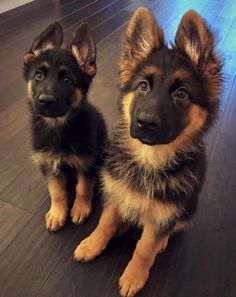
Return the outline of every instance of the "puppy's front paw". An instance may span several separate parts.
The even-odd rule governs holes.
[[[123,297],[131,297],[135,296],[135,294],[143,288],[148,277],[149,271],[148,269],[140,269],[140,267],[134,267],[131,262],[130,262],[126,268],[122,276],[121,276],[119,280],[120,294]]]
[[[100,236],[98,237],[95,232],[93,233],[87,238],[80,243],[75,250],[74,255],[74,259],[77,261],[89,261],[93,259],[102,253],[106,246],[106,241]]]
[[[67,211],[63,209],[53,207],[52,206],[48,212],[47,212],[45,216],[46,222],[46,229],[50,231],[58,231],[65,223],[67,215]]]
[[[87,201],[85,201],[77,199],[76,200],[71,210],[71,214],[70,212],[72,222],[77,225],[78,224],[80,224],[84,222],[86,218],[90,215],[91,211],[91,204],[90,199]]]

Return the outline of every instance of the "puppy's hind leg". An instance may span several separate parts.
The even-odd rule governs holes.
[[[53,176],[49,176],[48,179],[48,189],[50,194],[51,200],[51,205],[50,210],[46,213],[45,217],[46,221],[46,228],[50,231],[56,231],[60,229],[64,224],[66,220],[68,207],[67,204],[67,195],[65,187],[65,181],[61,178]]]
[[[89,261],[93,259],[97,256],[100,255],[105,248],[110,239],[114,236],[119,228],[121,221],[120,215],[119,215],[117,207],[113,204],[107,204],[104,208],[98,225],[95,230],[91,234],[91,235],[81,242],[77,247],[74,253],[74,259],[78,261]]]
[[[83,223],[86,218],[88,217],[91,212],[92,202],[93,191],[94,183],[92,179],[86,176],[81,174],[80,176],[79,174],[78,181],[76,187],[76,197],[73,206],[71,210],[71,219],[74,224],[79,224]]]

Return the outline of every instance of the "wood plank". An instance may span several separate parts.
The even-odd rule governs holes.
[[[204,138],[206,146],[207,158],[209,161],[212,157],[213,159],[212,152],[215,146],[216,142],[217,136],[220,131],[221,126],[224,114],[222,111],[219,111],[218,118],[213,125],[213,126],[207,133]]]
[[[45,11],[48,15],[48,21],[46,17],[42,18],[42,15],[36,23],[31,20],[30,27],[28,23],[28,25],[22,28],[17,28],[10,33],[3,36],[1,36],[2,44],[4,44],[1,49],[0,54],[0,59],[5,59],[3,58],[8,57],[8,61],[7,65],[3,64],[3,70],[6,72],[11,62],[15,68],[16,67],[15,63],[19,61],[19,59],[29,48],[34,38],[44,30],[46,26],[52,22],[56,21],[60,21],[64,29],[71,26],[75,23],[81,22],[91,15],[104,8],[111,2],[107,0],[99,0],[91,3],[90,5],[86,5],[74,11],[72,9],[71,13],[67,13],[63,14],[63,8],[55,7],[56,11],[48,9]],[[24,33],[22,38],[22,32]],[[28,44],[29,39],[30,43]],[[21,49],[21,51],[18,50]]]
[[[107,7],[111,6],[113,4],[120,0],[116,0],[110,1],[108,0],[102,0],[95,2],[91,3],[91,5],[85,7],[81,10],[76,10],[70,14],[64,17],[59,19],[60,22],[63,28],[66,29],[77,22],[77,24],[83,21],[86,17],[91,16],[101,11]]]
[[[176,31],[182,17],[185,12],[191,9],[195,10],[210,23],[215,19],[219,11],[224,5],[222,2],[217,2],[211,3],[213,2],[197,1],[193,2],[185,1],[180,1],[176,2],[170,0],[165,2],[161,1],[159,6],[154,9],[154,14],[156,15],[157,19],[160,24],[164,29],[165,35],[168,42],[174,41]]]
[[[224,115],[221,126],[221,131],[225,133],[226,134],[233,136],[231,137],[236,137],[236,95],[236,80],[235,80],[231,91],[226,109]]]
[[[219,16],[222,17],[226,17],[231,19],[235,19],[235,1],[233,0],[229,0],[227,1],[227,5],[225,5],[223,9],[220,11]]]
[[[49,199],[46,182],[41,174],[39,169],[36,165],[31,163],[31,160],[27,160],[27,165],[23,169],[5,189],[1,193],[1,200],[9,203],[26,211],[30,213],[35,214],[41,206],[45,201],[47,199]]]
[[[45,23],[49,23],[53,21],[53,17],[56,18],[65,16],[73,12],[91,4],[95,0],[87,0],[73,1],[72,3],[68,3],[63,5],[59,4],[57,0],[43,1],[39,0],[29,4],[24,7],[20,7],[14,10],[14,15],[12,16],[9,11],[10,19],[5,20],[1,17],[0,23],[1,25],[0,36],[4,41],[6,37],[9,42],[14,42],[14,33],[16,36],[15,42],[20,40],[19,36],[15,34],[20,34],[20,33],[25,30],[28,32],[28,28],[29,24],[40,24],[43,18]],[[25,15],[28,15],[29,17],[25,19]],[[34,9],[31,8],[34,6]],[[24,13],[21,12],[24,11]]]
[[[90,263],[77,263],[72,260],[73,251],[76,245],[75,242],[71,243],[68,253],[60,261],[53,272],[38,293],[36,297],[44,297],[49,296],[50,292],[53,292],[55,297],[74,296],[88,296],[93,297],[98,296],[99,291],[99,296],[108,297],[119,297],[118,284],[118,280],[130,257],[135,244],[135,241],[130,238],[130,234],[127,234],[126,236],[114,239],[110,242],[107,248],[100,257]],[[97,281],[91,282],[91,276]]]
[[[58,233],[50,233],[45,230],[44,216],[49,207],[49,200],[44,203],[44,204],[38,213],[34,216],[8,248],[0,257],[0,278],[1,296],[18,297],[20,296],[29,297],[35,296],[37,292],[44,283],[59,261],[62,258],[72,262],[72,257],[73,249],[78,241],[85,237],[94,226],[98,218],[99,212],[96,213],[90,221],[85,223],[84,226],[75,226],[69,223]]]
[[[231,19],[217,16],[214,21],[211,25],[211,30],[213,30],[215,34],[217,43],[217,47],[219,51],[220,52],[226,38],[230,29],[232,26],[233,20]]]
[[[103,8],[85,18],[83,21],[86,21],[89,25],[92,30],[93,30],[107,20],[114,17],[114,15],[115,15],[120,12],[124,9],[129,5],[130,1],[120,0],[111,3]],[[72,33],[77,27],[81,21],[76,21],[73,25],[66,28],[66,26],[65,32],[68,39]]]
[[[27,130],[23,129],[8,142],[4,146],[0,148],[0,155],[1,159],[0,176],[1,176],[0,183],[0,192],[8,185],[13,181],[16,176],[23,170],[27,163],[29,159],[30,146],[29,135]]]
[[[236,28],[236,18],[235,18],[232,25],[232,28]]]
[[[236,76],[234,71],[230,71],[230,67],[227,66],[227,62],[228,63],[226,60],[224,67],[223,65],[223,69],[224,83],[223,88],[221,96],[220,110],[223,111],[225,111],[229,98]],[[232,55],[236,58],[236,53]],[[226,59],[229,59],[229,55],[228,58]],[[231,60],[231,57],[230,58]]]
[[[236,52],[236,41],[234,37],[236,33],[236,28],[231,27],[228,33],[223,46],[225,46],[223,47],[231,52]]]
[[[0,254],[4,253],[3,252],[14,239],[17,235],[23,228],[31,218],[32,217],[30,214],[23,211],[7,203],[0,201]]]
[[[1,128],[0,133],[0,138],[1,140],[0,147],[4,146],[10,139],[26,126],[26,123],[29,122],[29,113],[28,109],[26,105],[26,100],[18,100],[11,105],[6,109],[5,109],[1,112],[0,113],[0,124]]]
[[[226,107],[232,87],[235,80],[236,66],[235,62],[236,58],[236,42],[234,41],[234,37],[236,33],[236,29],[231,27],[227,34],[225,39],[220,49],[220,51],[224,65],[223,63],[223,75],[224,73],[225,81],[223,91],[221,98],[221,110],[224,111]]]
[[[110,62],[103,64],[103,70],[99,73],[97,78],[94,82],[91,89],[89,97],[91,102],[92,102],[102,111],[107,124],[108,129],[109,133],[114,123],[117,118],[118,113],[117,108],[117,102],[120,95],[119,90],[117,85],[118,83],[118,68],[115,62],[119,56],[119,52],[115,52],[110,58]]]

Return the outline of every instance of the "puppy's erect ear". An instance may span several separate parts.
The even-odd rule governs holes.
[[[218,100],[219,94],[221,90],[222,84],[222,77],[221,72],[222,64],[220,60],[215,51],[215,45],[214,36],[212,32],[210,31],[200,15],[199,15],[194,11],[190,9],[183,17],[178,28],[176,35],[175,42],[176,48],[180,50],[183,54],[187,56],[196,67],[203,72],[204,77],[207,84],[209,96],[211,98],[211,102]]]
[[[191,10],[184,14],[177,31],[175,41],[176,47],[185,53],[191,60],[196,66],[203,62],[207,62],[209,56],[211,55],[215,45],[214,42],[214,36],[209,30],[201,17],[197,12]]]
[[[155,48],[159,49],[165,46],[164,35],[162,29],[158,25],[154,17],[150,11],[147,8],[141,7],[136,10],[128,24],[128,26],[124,35],[123,45],[121,53],[120,68],[120,83],[122,87],[129,79],[134,68],[150,54]]]
[[[71,41],[68,44],[68,50],[73,54],[82,70],[86,73],[92,78],[96,73],[96,45],[92,34],[87,23],[82,23],[73,33]]]
[[[39,55],[40,53],[49,49],[57,48],[61,48],[60,47],[63,41],[63,31],[61,25],[57,22],[55,22],[47,27],[34,41],[29,52],[24,55],[24,62],[26,63],[32,58]]]

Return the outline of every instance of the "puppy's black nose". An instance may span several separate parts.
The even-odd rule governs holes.
[[[52,105],[56,103],[56,99],[52,96],[51,95],[41,94],[38,99],[40,105],[43,106],[47,106]]]
[[[143,130],[155,131],[156,130],[160,127],[161,123],[161,122],[160,118],[153,114],[142,112],[138,115],[137,119],[137,123],[136,121],[138,127]]]

